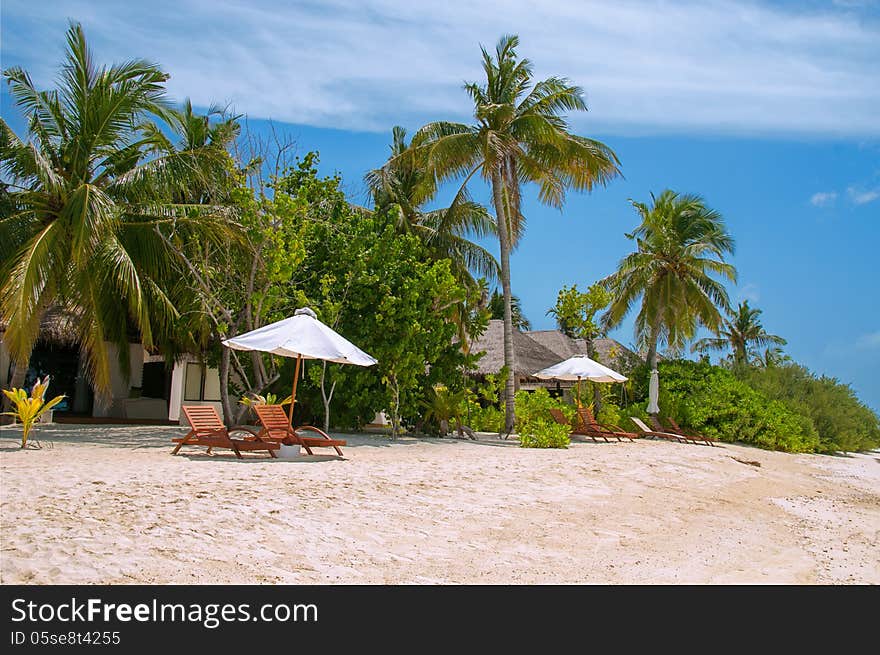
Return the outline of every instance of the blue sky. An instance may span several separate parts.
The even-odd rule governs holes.
[[[67,18],[80,20],[100,62],[142,57],[158,62],[171,76],[167,86],[173,98],[191,97],[196,105],[229,104],[261,131],[267,118],[296,138],[299,152],[319,149],[324,172],[341,171],[352,200],[365,203],[362,175],[385,159],[392,124],[414,129],[431,119],[469,120],[470,113],[462,82],[479,79],[479,43],[491,47],[502,33],[520,34],[520,53],[534,61],[536,76],[563,75],[584,87],[591,112],[571,118],[577,132],[606,141],[620,156],[624,177],[589,195],[571,194],[562,212],[540,206],[532,195],[525,204],[529,231],[512,260],[513,286],[535,328],[553,327],[545,313],[562,284],[585,286],[612,271],[631,246],[623,234],[637,223],[628,199],[646,200],[665,188],[697,193],[724,215],[738,244],[734,262],[741,278],[729,293],[764,310],[764,327],[788,339],[787,352],[813,370],[851,384],[866,403],[880,411],[880,318],[876,248],[880,238],[880,2],[868,0],[789,2],[447,2],[432,4],[390,0],[367,2],[226,2],[194,0],[142,3],[4,0],[0,14],[0,64],[24,66],[40,86],[51,86],[63,52]],[[21,128],[4,88],[0,98],[4,118]],[[611,334],[626,344],[632,341],[631,322]],[[488,200],[484,190],[476,188],[477,199]]]

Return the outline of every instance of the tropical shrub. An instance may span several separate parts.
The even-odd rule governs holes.
[[[566,448],[570,445],[569,431],[567,427],[554,422],[536,420],[521,424],[519,431],[521,448]],[[522,420],[518,417],[518,422]]]
[[[493,406],[482,407],[476,403],[470,403],[470,418],[467,419],[467,423],[474,431],[489,432],[501,432],[504,424],[504,412],[497,407]],[[466,417],[468,413],[463,413],[462,416]]]
[[[540,388],[532,392],[521,390],[517,392],[515,397],[516,403],[517,431],[521,433],[525,426],[539,421],[548,422],[553,422],[548,409],[560,409],[570,421],[575,417],[575,409],[561,399],[551,397],[546,389]]]
[[[814,452],[820,449],[820,440],[811,420],[790,410],[784,403],[769,398],[736,377],[733,372],[707,363],[682,360],[671,360],[660,363],[661,384],[660,403],[661,413],[672,416],[684,427],[690,428],[725,442],[739,441],[763,448],[791,452]]]
[[[21,448],[25,449],[34,424],[39,418],[63,400],[65,396],[62,394],[46,402],[44,398],[49,382],[48,378],[42,381],[38,378],[31,391],[29,396],[24,388],[16,388],[2,391],[13,404],[14,411],[4,412],[5,415],[13,416],[22,426],[22,433]]]
[[[820,452],[859,451],[880,447],[880,417],[858,400],[850,387],[832,378],[815,376],[805,367],[795,364],[763,368],[740,367],[734,370],[735,376],[766,396],[780,402],[791,411],[810,419],[818,434]]]

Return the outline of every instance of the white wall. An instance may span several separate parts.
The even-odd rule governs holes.
[[[129,398],[131,387],[140,387],[142,382],[144,353],[143,347],[140,343],[134,344],[129,344],[129,353],[131,365],[131,378],[124,376],[118,362],[118,351],[115,345],[107,342],[107,353],[110,370],[110,396],[95,395],[93,417],[125,417],[125,405],[124,400]]]
[[[208,405],[215,407],[219,415],[223,415],[222,405],[221,401],[191,400],[185,400],[186,378],[187,364],[199,362],[195,357],[188,356],[176,361],[173,368],[168,412],[168,421],[178,421],[182,424],[186,424],[186,420],[180,407],[185,404],[193,406]],[[219,388],[219,369],[209,367],[206,372],[206,390]]]

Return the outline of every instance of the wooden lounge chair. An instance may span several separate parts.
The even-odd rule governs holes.
[[[593,438],[600,437],[608,441],[612,438],[616,438],[619,442],[625,439],[632,441],[640,435],[628,432],[618,426],[600,423],[594,417],[592,411],[589,407],[579,407],[577,410],[578,424],[576,429],[578,434],[584,434]]]
[[[633,422],[641,431],[644,437],[660,438],[681,443],[686,443],[686,440],[680,435],[665,431],[653,430],[646,425],[640,418],[631,416],[630,418]]]
[[[606,435],[599,435],[593,431],[581,430],[579,425],[575,425],[569,421],[561,410],[554,408],[547,410],[556,423],[566,426],[570,431],[570,435],[576,435],[589,437],[595,442],[599,441],[600,438],[606,442],[610,442]]]
[[[241,451],[267,451],[272,458],[276,457],[274,451],[279,449],[279,444],[262,440],[254,429],[244,426],[234,426],[227,429],[214,406],[204,405],[202,406],[182,406],[183,411],[191,427],[190,431],[183,437],[171,439],[178,444],[171,453],[175,456],[184,445],[206,446],[210,455],[213,448],[227,448],[233,450],[237,458],[242,459]],[[248,436],[241,439],[234,439],[229,435],[234,432],[246,432]]]
[[[694,431],[686,431],[680,427],[674,418],[666,416],[665,419],[668,425],[668,431],[698,442],[704,443],[710,446],[714,446],[716,440],[701,434]]]
[[[629,432],[617,425],[601,423],[596,420],[590,407],[584,406],[577,409],[577,413],[579,422],[579,428],[589,431],[593,431],[601,435],[605,435],[617,437],[620,442],[625,438],[632,441],[640,436],[635,433]]]
[[[262,427],[257,436],[263,440],[290,445],[301,445],[309,455],[313,454],[311,448],[318,447],[333,447],[339,456],[343,456],[340,446],[348,445],[345,440],[333,439],[319,428],[308,425],[294,428],[290,426],[288,414],[281,405],[258,404],[253,406]],[[302,435],[304,431],[312,432],[318,435],[313,437]]]
[[[673,433],[663,425],[656,416],[651,415],[649,418],[651,425],[655,431],[666,432]],[[701,441],[689,435],[677,432],[673,432],[686,442],[698,445]]]

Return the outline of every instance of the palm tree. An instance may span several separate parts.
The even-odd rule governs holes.
[[[611,328],[619,324],[640,299],[641,304],[635,323],[636,339],[647,348],[647,360],[653,372],[657,371],[657,349],[660,342],[677,350],[693,337],[699,323],[713,330],[719,329],[723,321],[721,311],[729,311],[728,295],[722,283],[713,278],[713,273],[731,281],[736,281],[736,269],[724,260],[725,255],[733,252],[734,241],[727,231],[721,215],[706,206],[702,198],[695,195],[681,195],[666,189],[657,197],[652,196],[652,205],[630,201],[641,217],[641,223],[634,232],[625,236],[637,242],[637,251],[622,259],[616,272],[601,281],[612,292],[612,301],[603,318],[604,327]]]
[[[736,311],[724,320],[717,337],[704,338],[694,344],[691,351],[703,353],[731,348],[734,365],[746,365],[750,357],[755,357],[761,362],[780,362],[781,350],[769,347],[786,345],[786,340],[781,337],[767,333],[761,324],[760,317],[762,310],[751,308],[747,300],[740,303]],[[766,360],[762,359],[756,348],[766,347]]]
[[[202,216],[203,209],[174,200],[191,197],[193,188],[207,191],[230,175],[230,156],[220,147],[169,148],[153,118],[173,126],[179,119],[165,100],[164,83],[169,77],[154,64],[140,59],[98,68],[79,25],[71,22],[67,35],[67,53],[57,90],[38,91],[27,72],[18,67],[4,71],[14,101],[28,117],[28,138],[22,141],[0,118],[0,162],[7,187],[4,204],[12,208],[0,218],[0,241],[6,245],[0,263],[0,317],[7,327],[3,338],[15,363],[14,386],[21,386],[43,313],[51,306],[76,314],[79,342],[91,383],[100,394],[110,390],[110,374],[107,343],[116,344],[123,372],[128,372],[128,334],[136,330],[146,348],[172,337],[176,309],[165,284],[176,279],[158,231],[163,226],[181,241],[197,234],[203,239],[222,239],[227,219]]]
[[[436,197],[438,186],[436,178],[430,174],[423,161],[405,155],[420,145],[415,141],[407,143],[405,129],[396,125],[392,131],[391,155],[389,159],[395,161],[393,165],[371,171],[364,177],[372,194],[375,207],[380,211],[392,211],[396,217],[398,230],[403,233],[413,233],[420,237],[436,259],[450,258],[455,276],[470,289],[476,289],[477,283],[472,272],[490,279],[497,279],[498,263],[486,249],[469,240],[467,236],[483,237],[496,232],[494,220],[483,206],[471,200],[466,186],[460,187],[449,207],[429,211],[424,207]]]
[[[524,314],[521,306],[521,302],[519,296],[513,295],[511,299],[511,317],[514,328],[520,331],[526,331],[531,330],[531,324]],[[495,289],[488,301],[487,307],[491,319],[503,319],[504,315],[504,297]]]
[[[563,112],[587,110],[582,90],[565,79],[553,77],[534,83],[531,61],[517,56],[518,37],[507,35],[498,40],[494,57],[481,46],[485,84],[469,83],[464,87],[474,104],[475,123],[471,125],[441,121],[426,124],[413,136],[417,145],[400,158],[423,162],[431,176],[439,182],[464,177],[463,187],[477,172],[491,188],[500,248],[501,282],[504,301],[504,359],[509,371],[505,391],[505,431],[512,432],[515,421],[514,393],[515,387],[510,272],[510,254],[524,231],[525,219],[521,211],[521,186],[526,183],[536,183],[539,188],[538,198],[542,203],[559,208],[563,207],[566,189],[590,190],[597,184],[604,185],[619,173],[619,160],[610,148],[599,142],[572,134]],[[396,166],[396,157],[388,163]]]

